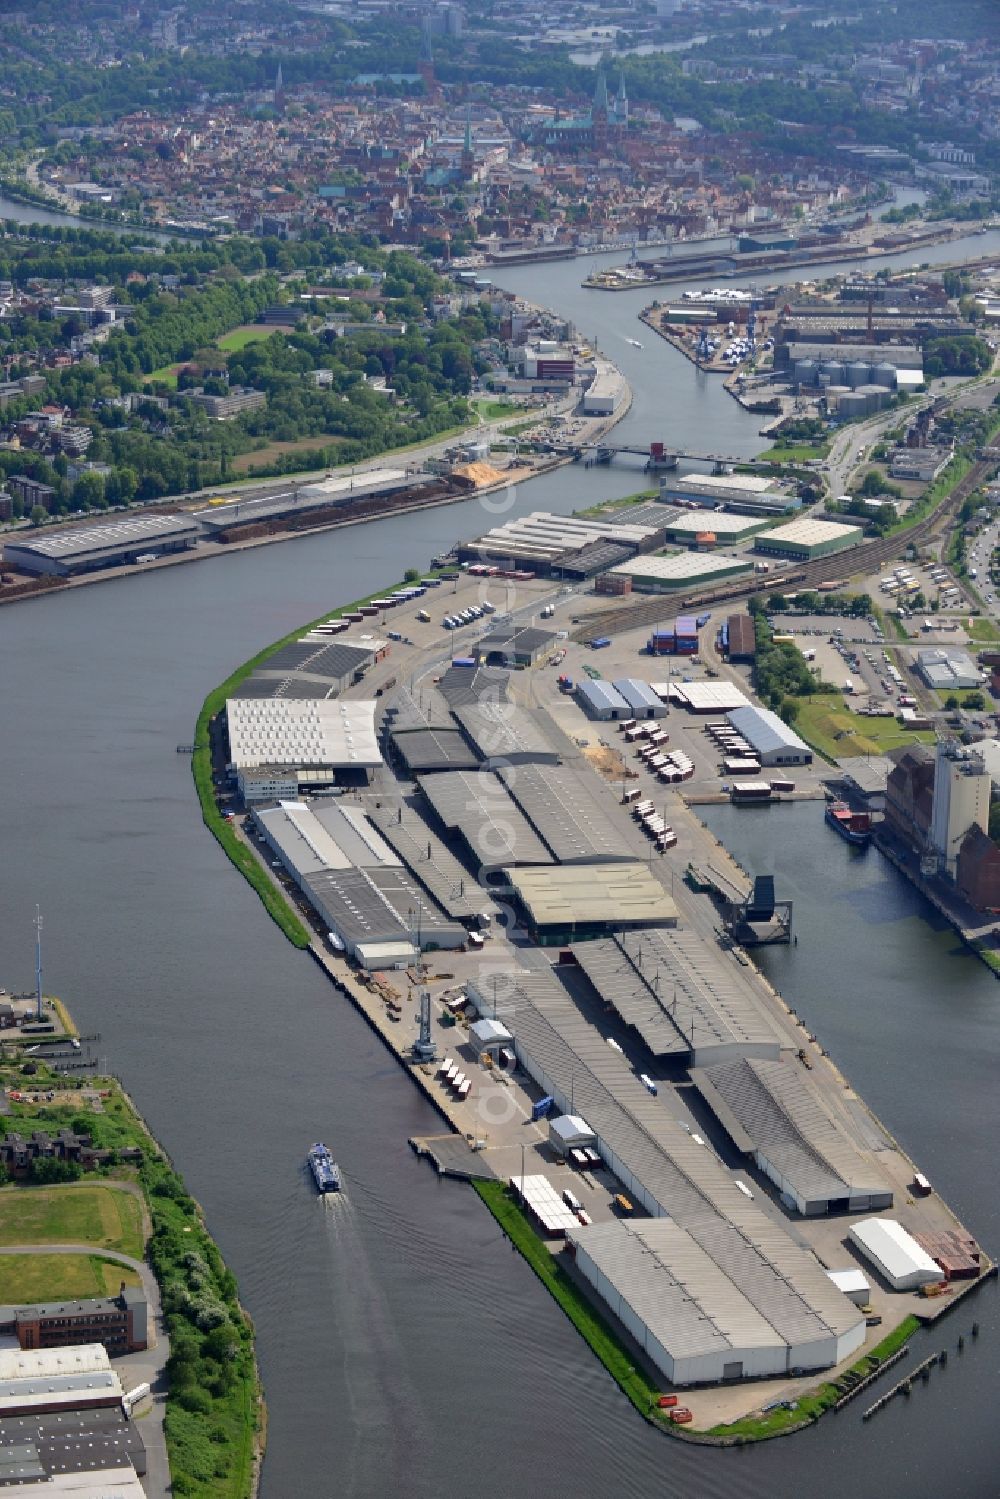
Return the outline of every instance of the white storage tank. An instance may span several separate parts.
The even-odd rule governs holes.
[[[896,368],[891,364],[884,361],[873,366],[871,376],[872,383],[894,390],[896,386]]]
[[[846,365],[845,373],[846,377],[846,383],[853,388],[869,383],[871,376],[871,367],[867,362],[853,361]]]

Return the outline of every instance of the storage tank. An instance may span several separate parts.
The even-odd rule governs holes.
[[[871,376],[872,383],[893,390],[896,386],[896,368],[887,362],[881,362],[873,366]]]
[[[824,363],[822,367],[821,373],[827,377],[828,384],[837,385],[841,385],[845,383],[845,367],[842,362],[830,360]]]
[[[870,384],[859,388],[856,393],[865,395],[867,403],[868,412],[875,412],[884,408],[888,405],[891,393],[885,386],[881,385]]]
[[[826,391],[826,395],[827,405],[829,410],[839,410],[841,400],[846,395],[850,394],[850,388],[845,385],[830,385]]]
[[[815,385],[817,376],[817,366],[815,361],[810,359],[796,361],[795,368],[795,379],[797,384],[810,386]]]
[[[855,417],[867,414],[867,398],[858,391],[850,391],[840,398],[839,413],[845,417]]]
[[[869,382],[870,376],[870,366],[867,362],[853,361],[846,366],[845,375],[846,382],[852,389]]]

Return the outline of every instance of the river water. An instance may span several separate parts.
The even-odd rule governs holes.
[[[642,1424],[466,1187],[441,1181],[407,1149],[408,1135],[440,1129],[440,1121],[353,1010],[280,934],[200,824],[184,744],[205,693],[258,648],[334,604],[379,588],[456,539],[495,524],[494,512],[477,501],[155,572],[4,609],[0,673],[0,752],[5,788],[0,889],[0,981],[17,990],[33,986],[33,903],[44,908],[46,988],[63,996],[126,1083],[201,1203],[256,1323],[270,1418],[263,1498],[492,1495],[600,1499],[614,1490],[669,1499],[787,1494],[993,1497],[998,1453],[994,1412],[1000,1323],[994,1286],[919,1347],[949,1346],[976,1315],[984,1334],[938,1378],[864,1427],[855,1409],[793,1439],[750,1450],[699,1450],[668,1441]],[[856,861],[807,806],[763,811],[712,809],[711,822],[749,866],[776,869],[780,893],[795,897],[799,946],[765,954],[765,965],[878,1113],[990,1248],[1000,1248],[995,1157],[1000,990],[874,853]],[[639,351],[623,342],[642,296],[583,293],[570,265],[504,273],[539,301],[550,301],[619,357],[637,392],[621,436],[697,441],[713,451],[755,452],[755,421],[658,338]],[[512,495],[515,509],[566,509],[638,487],[635,470],[559,470]],[[303,1149],[316,1136],[328,1138],[347,1173],[346,1197],[325,1206],[302,1177]]]

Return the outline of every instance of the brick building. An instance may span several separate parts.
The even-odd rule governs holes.
[[[961,893],[975,909],[982,911],[1000,911],[1000,849],[980,827],[972,826],[962,841],[957,858],[956,885]]]
[[[146,1349],[148,1341],[148,1306],[143,1289],[122,1283],[119,1296],[16,1307],[0,1307],[0,1334],[15,1336],[21,1349],[34,1350],[85,1344],[101,1343],[110,1355],[120,1355]]]
[[[935,755],[930,749],[922,745],[915,745],[901,752],[887,780],[885,814],[887,829],[908,846],[921,849],[927,846],[930,836],[935,768]]]

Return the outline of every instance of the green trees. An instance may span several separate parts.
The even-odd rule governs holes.
[[[941,337],[928,340],[924,354],[924,372],[927,379],[948,375],[976,376],[984,373],[991,367],[992,355],[989,345],[977,336],[963,336]]]

